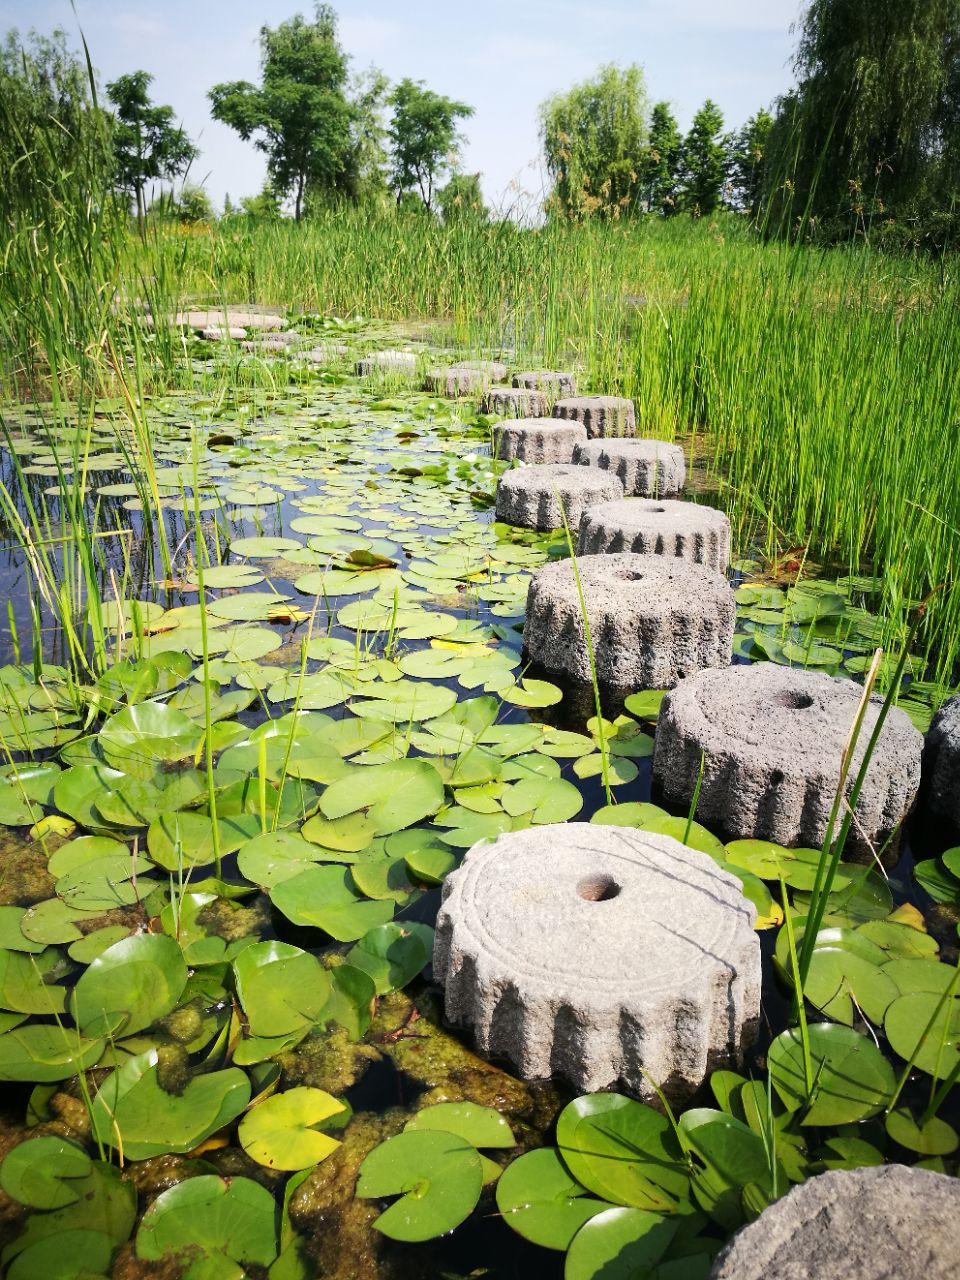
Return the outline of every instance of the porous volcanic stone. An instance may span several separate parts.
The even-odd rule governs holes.
[[[535,389],[543,391],[553,398],[576,396],[576,382],[574,373],[549,370],[522,371],[513,376],[512,385],[517,388]]]
[[[524,418],[550,416],[550,406],[547,395],[540,391],[521,388],[496,386],[489,388],[485,393],[480,404],[480,411],[485,414],[496,414],[506,417]]]
[[[682,490],[685,479],[685,461],[682,447],[658,440],[611,439],[590,441],[578,447],[573,460],[580,465],[587,465],[614,472],[621,480],[627,495],[658,498],[677,494]]]
[[[245,339],[247,332],[245,328],[231,325],[227,330],[220,326],[212,325],[202,330],[199,335],[207,341],[216,342],[228,339],[239,340]]]
[[[731,587],[721,575],[703,566],[664,557],[621,554],[576,557],[588,617],[597,677],[600,684],[620,689],[664,689],[707,667],[725,667],[730,663],[736,604]],[[591,670],[577,585],[570,560],[545,565],[532,576],[528,590],[523,646],[528,656],[551,671],[563,672],[578,681],[591,681]]]
[[[174,318],[174,326],[190,328],[199,331],[210,328],[223,328],[226,317],[226,326],[259,330],[277,330],[285,328],[286,322],[282,317],[274,313],[246,310],[228,306],[227,308],[215,308],[177,313]]]
[[[283,352],[301,342],[301,335],[294,332],[273,333],[241,344],[243,350],[256,353],[275,354]]]
[[[863,690],[851,680],[765,662],[702,672],[685,680],[664,699],[657,724],[653,772],[666,797],[682,805],[690,802],[705,758],[697,810],[697,820],[739,838],[762,838],[788,846],[821,847],[840,776],[841,760]],[[882,844],[911,809],[920,781],[922,738],[903,710],[893,707],[884,725],[858,800],[847,846],[862,852]],[[850,792],[882,703],[875,696],[868,705],[847,781]]]
[[[493,431],[495,457],[507,460],[518,459],[528,464],[570,463],[576,447],[587,439],[585,429],[582,425],[553,418],[531,418],[513,422],[494,424]]]
[[[710,507],[679,501],[633,498],[589,506],[582,517],[579,533],[578,551],[583,554],[626,551],[679,558],[706,565],[723,573],[729,564],[730,526],[725,514]]]
[[[320,364],[333,363],[348,355],[349,348],[345,344],[335,343],[329,343],[316,346],[303,353],[302,358],[312,363]]]
[[[827,1172],[796,1186],[735,1235],[715,1261],[709,1280],[954,1280],[960,1272],[960,1179],[931,1171],[895,1164]]]
[[[467,360],[452,363],[450,367],[456,370],[468,370],[478,372],[484,375],[490,383],[502,382],[507,377],[507,364],[502,362],[491,360]]]
[[[705,855],[665,836],[619,827],[579,823],[538,826],[500,836],[494,843],[474,847],[445,881],[434,946],[434,975],[444,985],[446,1017],[454,1024],[471,1027],[481,1053],[506,1057],[525,1080],[561,1075],[580,1092],[617,1088],[645,1097],[653,1091],[641,1068],[673,1098],[685,1098],[699,1086],[710,1069],[739,1061],[754,1032],[759,1010],[760,962],[753,907],[743,896],[740,883]]]
[[[452,398],[476,392],[483,392],[489,385],[492,379],[480,369],[450,368],[430,369],[425,376],[425,389],[434,393]]]
[[[636,435],[635,409],[632,400],[611,396],[594,396],[590,397],[569,397],[557,400],[553,407],[553,416],[581,422],[586,427],[589,438],[610,437],[631,437]]]
[[[390,375],[388,374],[408,376],[417,373],[417,356],[413,353],[394,350],[384,350],[370,353],[356,363],[356,371],[359,376],[368,376],[373,374]]]
[[[924,779],[927,784],[926,803],[931,812],[945,817],[960,827],[960,694],[944,704],[934,718],[926,736],[923,761]]]
[[[622,485],[616,477],[590,469],[559,463],[511,470],[499,478],[496,494],[496,516],[498,520],[509,524],[540,530],[558,528],[563,524],[562,511],[571,530],[576,530],[587,505],[623,496]]]

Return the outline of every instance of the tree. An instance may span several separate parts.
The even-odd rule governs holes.
[[[540,108],[541,130],[547,167],[554,184],[547,206],[554,212],[573,218],[585,216],[618,217],[638,210],[642,194],[642,178],[647,151],[647,99],[643,71],[637,64],[622,69],[612,64],[600,68],[595,77],[547,100]]]
[[[455,173],[450,178],[446,185],[437,191],[437,200],[444,223],[476,221],[488,221],[489,212],[484,202],[480,182],[480,174],[461,174]]]
[[[651,117],[648,142],[641,170],[641,185],[648,210],[657,210],[665,215],[675,211],[682,149],[682,139],[677,122],[667,102],[659,102],[654,105]]]
[[[720,204],[726,168],[726,146],[722,133],[724,121],[719,107],[708,98],[697,112],[683,146],[683,168],[684,172],[683,203],[693,214],[708,215],[714,212]]]
[[[278,221],[282,216],[280,200],[276,192],[267,182],[257,195],[242,197],[240,204],[240,210],[245,216],[258,221]]]
[[[349,166],[352,112],[346,96],[347,58],[338,41],[336,15],[329,5],[317,4],[313,23],[298,15],[273,29],[265,25],[260,31],[262,86],[243,81],[217,84],[209,91],[213,117],[235,129],[245,141],[253,138],[255,146],[267,155],[269,180],[273,188],[284,196],[294,195],[295,220],[300,220],[307,185],[317,192],[332,193],[344,188]]]
[[[119,77],[107,85],[107,96],[116,108],[116,122],[113,135],[117,185],[134,196],[139,230],[144,235],[145,189],[147,182],[158,180],[172,180],[183,173],[199,152],[180,127],[175,125],[173,107],[155,105],[149,100],[148,89],[153,77],[144,70]]]
[[[466,104],[437,94],[426,88],[422,81],[415,81],[405,78],[395,88],[389,99],[393,109],[393,117],[388,131],[392,152],[391,181],[399,204],[405,191],[417,190],[426,209],[432,208],[435,185],[442,174],[453,167],[462,140],[457,129],[457,121],[473,115],[473,108]]]
[[[389,160],[387,149],[387,127],[385,112],[389,89],[389,79],[378,69],[372,66],[364,72],[354,77],[349,91],[352,113],[350,136],[351,141],[348,167],[350,193],[356,202],[367,205],[382,203],[388,198],[387,171]]]
[[[730,182],[730,200],[733,207],[742,210],[754,219],[758,216],[765,179],[765,161],[767,149],[774,123],[773,115],[761,108],[736,134],[730,136],[727,165]]]

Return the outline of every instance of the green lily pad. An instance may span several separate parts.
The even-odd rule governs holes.
[[[73,1014],[84,1034],[97,1035],[119,1030],[126,1036],[150,1026],[175,1008],[187,982],[187,968],[180,945],[172,938],[162,934],[145,934],[124,938],[107,949],[92,962],[79,979],[73,992]]]
[[[248,1111],[239,1125],[239,1141],[247,1154],[258,1163],[272,1169],[297,1170],[309,1168],[327,1158],[341,1144],[322,1131],[322,1125],[345,1111],[345,1105],[322,1089],[300,1086],[270,1096]]]
[[[272,940],[253,943],[232,960],[237,994],[247,1018],[251,1034],[258,1037],[279,1037],[306,1030],[318,1019],[330,994],[330,978],[315,956],[289,944]]]
[[[65,1080],[91,1067],[99,1060],[106,1043],[104,1038],[86,1038],[63,1026],[31,1023],[0,1034],[0,1080],[44,1083]]]
[[[7,1194],[24,1205],[45,1210],[56,1209],[75,1203],[80,1198],[75,1183],[87,1177],[92,1166],[91,1158],[82,1148],[62,1137],[51,1135],[29,1139],[10,1150],[0,1165],[0,1185]]]
[[[960,1064],[960,998],[929,992],[916,992],[899,996],[886,1010],[884,1029],[891,1046],[900,1057],[913,1061],[917,1068],[940,1079],[948,1077]]]
[[[269,1266],[277,1256],[278,1248],[275,1201],[268,1191],[252,1180],[241,1177],[226,1179],[215,1176],[200,1176],[183,1181],[163,1192],[148,1208],[139,1226],[136,1241],[136,1255],[145,1261],[156,1261],[168,1257],[225,1257],[240,1265]]]
[[[568,1251],[564,1274],[566,1280],[629,1280],[656,1276],[656,1263],[663,1258],[677,1233],[679,1222],[651,1212],[631,1207],[610,1208],[590,1218],[576,1234]],[[685,1260],[684,1276],[692,1276],[689,1260]]]
[[[361,1198],[402,1197],[380,1214],[373,1224],[377,1230],[395,1240],[414,1242],[431,1239],[451,1231],[468,1217],[478,1202],[483,1181],[480,1157],[474,1146],[453,1134],[426,1130],[401,1133],[372,1150],[360,1167],[355,1194]]]
[[[583,1187],[571,1177],[556,1151],[551,1148],[542,1148],[527,1153],[511,1163],[499,1178],[496,1192],[497,1206],[506,1223],[525,1238],[543,1247],[565,1251],[582,1225],[591,1218],[609,1208],[608,1202],[589,1196]]]
[[[174,762],[191,756],[196,750],[200,737],[198,726],[186,715],[163,703],[148,701],[125,707],[106,722],[99,734],[99,744],[109,763],[115,768],[126,769],[131,764],[150,765],[156,762]]]
[[[392,920],[395,905],[389,900],[370,901],[357,894],[347,868],[335,865],[312,867],[274,886],[270,894],[271,900],[279,911],[295,924],[306,925],[322,929],[339,941],[356,941],[372,928]]]
[[[375,766],[360,766],[331,784],[321,797],[320,810],[327,819],[334,820],[363,811],[372,826],[372,834],[384,835],[406,828],[435,813],[443,802],[443,784],[435,769],[424,761],[402,760]]]
[[[891,1138],[905,1148],[923,1156],[945,1156],[953,1154],[960,1145],[960,1138],[953,1126],[936,1115],[923,1122],[917,1120],[908,1109],[902,1107],[890,1112],[885,1119],[886,1131]]]
[[[393,922],[378,926],[366,933],[347,955],[347,963],[369,974],[374,983],[377,993],[381,995],[404,986],[420,973],[429,961],[432,953],[433,931],[430,927],[420,924],[403,925]]]
[[[405,1127],[405,1132],[428,1130],[436,1130],[453,1134],[478,1148],[499,1149],[513,1147],[516,1141],[509,1124],[494,1108],[470,1102],[455,1103],[451,1102],[431,1105],[415,1112]]]
[[[816,1023],[808,1027],[814,1093],[808,1097],[805,1080],[802,1048],[799,1031],[793,1027],[781,1033],[770,1046],[768,1061],[773,1086],[790,1111],[801,1111],[801,1125],[837,1125],[861,1120],[877,1114],[890,1103],[896,1084],[893,1068],[873,1042],[850,1028],[836,1024]]]
[[[575,786],[564,779],[540,778],[529,778],[517,782],[504,794],[502,802],[504,810],[513,817],[528,813],[532,822],[537,824],[564,822],[576,815],[583,806],[583,797]]]

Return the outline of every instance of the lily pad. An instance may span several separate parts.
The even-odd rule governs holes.
[[[781,1033],[770,1046],[768,1061],[773,1086],[790,1111],[799,1111],[801,1125],[833,1125],[851,1123],[877,1114],[889,1104],[896,1086],[893,1068],[873,1042],[850,1028],[836,1024],[816,1023],[808,1027],[813,1085],[813,1093],[808,1096],[804,1071],[803,1051],[799,1031],[793,1027]]]
[[[335,865],[312,867],[274,886],[270,894],[273,904],[294,924],[321,928],[338,941],[356,941],[372,928],[392,920],[395,905],[389,900],[371,901],[361,896],[355,889],[347,868]]]
[[[451,1231],[468,1217],[478,1202],[483,1181],[480,1157],[474,1146],[455,1135],[438,1131],[414,1131],[399,1134],[372,1150],[361,1165],[355,1193],[360,1198],[402,1197],[381,1213],[374,1223],[377,1230],[395,1240],[414,1242],[431,1239]]]
[[[225,1257],[240,1265],[270,1266],[278,1252],[275,1201],[268,1191],[252,1180],[241,1177],[226,1179],[215,1176],[200,1176],[183,1181],[160,1194],[145,1213],[137,1233],[136,1254],[145,1261],[156,1261],[168,1257],[187,1259],[198,1256],[202,1258]]]
[[[510,1164],[499,1179],[496,1192],[497,1205],[506,1223],[525,1238],[541,1246],[557,1250],[566,1250],[580,1228],[586,1221],[609,1208],[608,1202],[589,1196],[583,1187],[570,1175],[554,1148],[542,1148],[528,1152]]]
[[[247,1154],[258,1163],[272,1169],[295,1170],[306,1169],[322,1161],[341,1144],[322,1131],[323,1124],[345,1111],[344,1104],[322,1090],[301,1085],[266,1098],[245,1115],[239,1126],[240,1143]]]
[[[73,1012],[80,1029],[86,1034],[99,1035],[119,1031],[126,1036],[150,1026],[175,1008],[187,982],[187,968],[180,945],[172,938],[162,934],[145,934],[125,938],[109,947],[94,960],[80,977],[73,994]]]

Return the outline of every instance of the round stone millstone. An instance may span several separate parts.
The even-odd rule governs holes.
[[[677,494],[682,490],[685,480],[685,461],[683,451],[679,446],[658,440],[609,439],[590,441],[579,446],[574,454],[574,461],[580,465],[586,465],[612,471],[622,481],[626,495],[658,498]]]
[[[702,566],[663,557],[624,553],[576,558],[589,623],[597,678],[602,685],[618,689],[665,689],[706,667],[725,667],[730,664],[736,605],[731,587],[724,577]],[[547,565],[533,573],[528,590],[523,641],[528,656],[549,670],[564,673],[581,683],[592,680],[578,589],[569,559]]]
[[[722,573],[730,563],[730,523],[725,513],[710,507],[681,501],[637,498],[628,498],[590,506],[584,513],[579,528],[578,553],[595,554],[626,551],[677,558],[704,564]]]
[[[525,418],[550,416],[550,405],[547,396],[541,391],[522,388],[497,386],[489,388],[483,395],[480,405],[480,411],[485,414],[496,414],[504,417]]]
[[[523,388],[543,391],[554,398],[576,396],[576,381],[574,373],[550,370],[535,370],[516,373],[512,379],[512,385],[517,388]]]
[[[731,837],[766,839],[785,846],[822,847],[840,775],[841,761],[863,691],[855,681],[765,662],[694,674],[665,697],[656,726],[653,774],[668,799],[685,806],[691,800],[705,759],[697,809],[698,821],[721,828]],[[922,737],[903,711],[893,707],[884,724],[859,797],[846,847],[864,853],[883,844],[912,808],[920,781]],[[848,793],[856,777],[883,701],[875,696],[868,705],[848,778]]]
[[[497,458],[507,460],[517,459],[529,464],[571,463],[577,445],[586,441],[586,430],[581,424],[553,418],[539,417],[495,424],[493,428],[494,451]]]
[[[826,1172],[797,1185],[734,1236],[716,1259],[709,1280],[954,1280],[960,1268],[960,1179],[931,1171],[894,1164]]]
[[[369,376],[373,374],[390,375],[388,374],[407,376],[415,374],[417,369],[417,356],[413,353],[394,350],[385,350],[371,353],[356,362],[356,373],[360,376]]]
[[[245,339],[247,335],[247,329],[236,326],[231,326],[225,330],[222,326],[210,326],[202,330],[200,335],[205,341],[218,342],[228,339],[238,341]]]
[[[505,523],[542,531],[562,527],[564,512],[571,531],[576,530],[587,505],[623,496],[622,484],[615,476],[566,463],[525,467],[506,472],[499,478],[496,494],[496,519]]]
[[[507,376],[507,364],[502,362],[491,360],[467,360],[454,363],[449,367],[455,370],[467,370],[482,373],[490,383],[502,382]]]
[[[612,437],[631,437],[636,435],[635,408],[632,400],[613,396],[594,396],[590,397],[568,397],[557,400],[553,407],[553,416],[578,421],[585,425],[589,438]]]
[[[934,718],[926,736],[923,757],[924,780],[926,784],[926,804],[930,811],[946,818],[960,828],[960,694],[944,704]]]
[[[435,978],[443,985],[447,1020],[471,1028],[481,1053],[506,1057],[523,1079],[562,1076],[581,1092],[620,1088],[644,1098],[654,1092],[642,1071],[674,1098],[688,1097],[714,1067],[738,1062],[754,1033],[759,1011],[760,953],[753,925],[755,914],[738,881],[707,856],[669,837],[621,827],[566,822],[509,833],[470,851],[461,867],[446,877],[437,922],[433,961]]]
[[[329,343],[316,346],[303,353],[302,358],[312,363],[322,364],[333,363],[348,355],[349,349],[345,344]]]
[[[480,369],[451,367],[432,369],[428,371],[425,377],[425,390],[450,398],[483,391],[489,386],[491,378]]]

